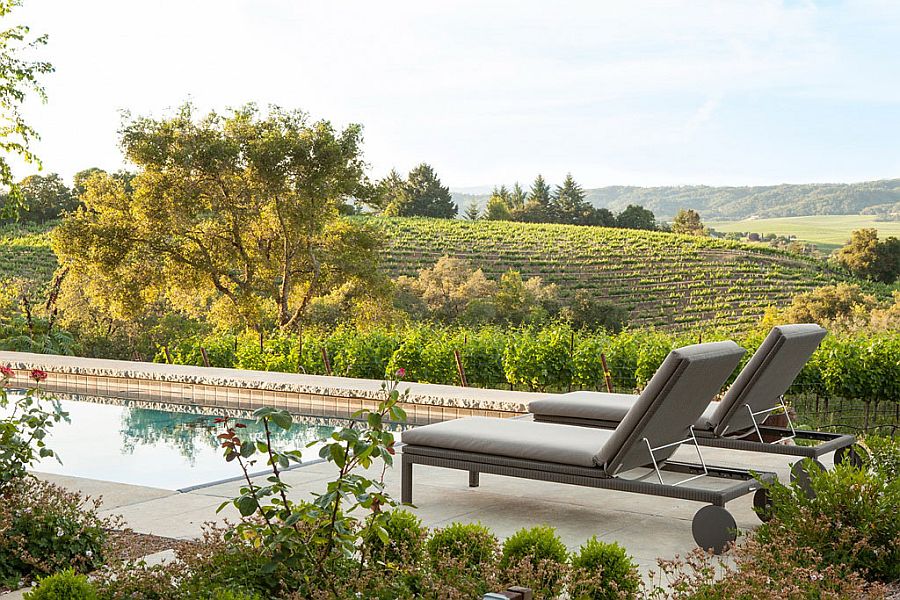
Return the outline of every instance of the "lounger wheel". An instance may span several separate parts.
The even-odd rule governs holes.
[[[867,463],[869,458],[869,454],[865,448],[858,444],[854,444],[848,447],[839,448],[834,455],[834,464],[842,464],[846,462],[856,468],[863,468]]]
[[[724,507],[713,505],[707,505],[697,511],[692,522],[692,533],[695,541],[699,547],[705,550],[710,550],[716,554],[720,554],[727,548],[729,544],[735,541],[737,536],[737,525],[735,519]]]
[[[763,522],[767,522],[771,520],[772,516],[772,508],[773,504],[771,497],[767,488],[763,487],[755,491],[753,498],[753,505],[758,518]]]
[[[815,493],[812,487],[810,475],[807,469],[806,464],[813,465],[813,468],[817,468],[821,471],[825,471],[825,466],[819,461],[815,459],[806,459],[797,462],[792,465],[791,472],[791,481],[797,483],[800,487],[810,498],[815,497]]]

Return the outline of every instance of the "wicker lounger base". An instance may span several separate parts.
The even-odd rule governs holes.
[[[808,458],[816,460],[831,452],[835,452],[835,462],[840,463],[846,458],[857,460],[854,447],[856,440],[854,435],[804,430],[796,430],[794,439],[800,441],[819,442],[815,445],[807,446],[794,444],[766,443],[755,440],[751,437],[739,438],[715,436],[706,432],[695,430],[696,441],[701,446]],[[534,421],[609,429],[615,429],[619,423],[574,417],[534,414]],[[764,426],[759,428],[761,435],[781,440],[790,438],[792,432],[786,428]]]
[[[413,465],[417,464],[468,471],[469,485],[476,488],[479,484],[479,473],[485,473],[536,480],[607,489],[695,501],[708,504],[695,514],[692,526],[695,541],[702,547],[719,553],[736,538],[736,521],[724,507],[726,502],[754,492],[754,504],[762,508],[768,501],[767,493],[758,480],[768,482],[776,480],[776,474],[767,472],[753,473],[744,470],[719,467],[707,467],[707,477],[722,481],[720,485],[713,489],[685,483],[681,484],[660,484],[653,469],[641,478],[609,477],[601,469],[534,461],[421,446],[404,445],[402,451],[402,482],[401,501],[411,505],[413,486]],[[704,473],[699,465],[670,461],[659,468],[661,472],[692,476]]]

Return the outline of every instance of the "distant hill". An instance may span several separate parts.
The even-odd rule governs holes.
[[[753,217],[763,218],[820,215],[845,215],[864,214],[881,215],[887,218],[900,219],[900,179],[893,179],[847,184],[787,184],[768,186],[734,187],[689,186],[644,187],[614,186],[586,190],[586,198],[597,207],[605,207],[616,213],[630,204],[640,205],[653,211],[659,219],[669,220],[682,208],[691,208],[698,211],[704,219],[738,220]],[[453,193],[453,197],[462,209],[473,200],[483,207],[489,194]]]

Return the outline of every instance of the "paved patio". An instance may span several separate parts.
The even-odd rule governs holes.
[[[455,521],[484,523],[503,539],[522,527],[545,524],[555,527],[566,544],[574,550],[593,534],[603,540],[619,542],[632,554],[645,572],[654,568],[658,557],[668,558],[690,551],[694,546],[691,531],[691,518],[702,505],[692,502],[482,474],[480,488],[468,488],[466,472],[415,465],[414,510],[428,527],[440,527]],[[183,493],[166,490],[54,475],[41,475],[46,479],[93,496],[102,496],[106,514],[120,514],[135,531],[163,536],[186,539],[200,535],[202,524],[208,521],[236,520],[237,512],[230,506],[217,516],[216,509],[222,501],[237,494],[241,482],[220,483]],[[775,471],[783,481],[787,480],[791,459],[787,457],[704,448],[704,454],[709,464]],[[287,471],[283,478],[293,486],[293,497],[302,498],[314,491],[321,491],[335,472],[332,464],[320,462]],[[752,496],[747,496],[727,504],[741,529],[748,529],[760,524],[752,509]],[[400,497],[400,471],[399,464],[387,473],[387,488],[394,497]],[[696,461],[694,449],[682,447],[674,457],[679,460]]]

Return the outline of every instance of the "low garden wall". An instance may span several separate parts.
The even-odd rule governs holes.
[[[272,406],[299,415],[347,418],[359,409],[375,407],[381,395],[382,382],[375,380],[235,369],[202,367],[0,351],[0,364],[9,366],[17,373],[10,386],[25,388],[33,385],[28,373],[33,369],[41,369],[49,375],[41,385],[45,390],[67,394],[240,410],[252,410],[264,406]],[[467,416],[508,417],[527,413],[527,403],[543,394],[515,391],[472,388],[420,383],[401,383],[400,390],[409,389],[408,401],[403,405],[410,424],[423,424]]]

